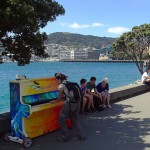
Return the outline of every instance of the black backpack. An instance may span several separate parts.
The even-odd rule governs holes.
[[[76,103],[83,100],[83,91],[82,93],[81,89],[77,83],[73,82],[66,82],[65,84],[63,83],[66,87],[68,90],[69,95],[66,95],[66,93],[64,93],[66,97],[67,96],[70,100],[68,101],[70,102]]]

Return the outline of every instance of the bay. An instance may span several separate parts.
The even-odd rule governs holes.
[[[29,78],[49,77],[53,76],[57,72],[61,72],[68,76],[68,80],[80,83],[80,79],[83,78],[87,79],[87,81],[89,81],[91,76],[95,76],[97,79],[97,83],[101,82],[101,81],[104,77],[108,77],[109,82],[111,90],[113,88],[124,86],[129,84],[134,83],[134,81],[141,79],[141,75],[136,66],[134,63],[109,63],[99,62],[101,63],[95,62],[33,62],[28,65],[23,66],[19,66],[18,67],[16,63],[6,63],[0,64],[0,113],[9,112],[10,102],[9,80],[13,80],[16,78],[16,74],[21,75],[26,75],[28,79]]]

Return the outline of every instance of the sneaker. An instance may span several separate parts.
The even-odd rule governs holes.
[[[107,108],[111,108],[111,106],[109,105],[107,105]]]
[[[103,105],[102,108],[105,109],[106,109],[106,105]]]
[[[58,137],[57,140],[59,142],[67,142],[71,139],[68,137],[67,137],[61,136],[63,137]]]

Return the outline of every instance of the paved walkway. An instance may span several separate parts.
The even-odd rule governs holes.
[[[91,114],[85,115],[81,115],[81,123],[84,130],[88,138],[84,142],[74,138],[70,141],[66,143],[57,143],[56,139],[60,132],[59,130],[39,137],[33,139],[33,143],[29,150],[150,150],[150,92],[131,98],[127,99],[118,103],[112,104],[112,108],[98,113],[96,112]],[[0,150],[21,150],[25,149],[21,144],[10,142],[7,143],[2,141],[0,138]],[[75,137],[72,130],[70,130],[74,137]]]

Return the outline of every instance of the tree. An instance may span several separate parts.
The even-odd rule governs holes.
[[[132,30],[132,31],[125,33],[118,38],[117,38],[113,44],[113,50],[120,52],[123,51],[130,59],[134,61],[137,67],[141,74],[143,74],[143,60],[146,54],[147,56],[147,57],[150,61],[150,56],[149,52],[150,48],[150,24],[144,24],[142,25],[133,27]]]
[[[30,63],[31,55],[35,55],[41,57],[47,57],[47,53],[44,51],[45,47],[44,46],[44,42],[47,38],[47,37],[46,33],[40,33],[40,28],[42,28],[46,26],[49,21],[53,21],[57,19],[55,18],[60,15],[64,15],[65,11],[63,7],[57,2],[53,0],[1,0],[0,15],[0,43],[1,47],[5,47],[0,58],[0,60],[3,55],[13,54],[9,56],[11,56],[11,60],[14,61],[16,60],[18,63],[18,65],[24,65]]]

